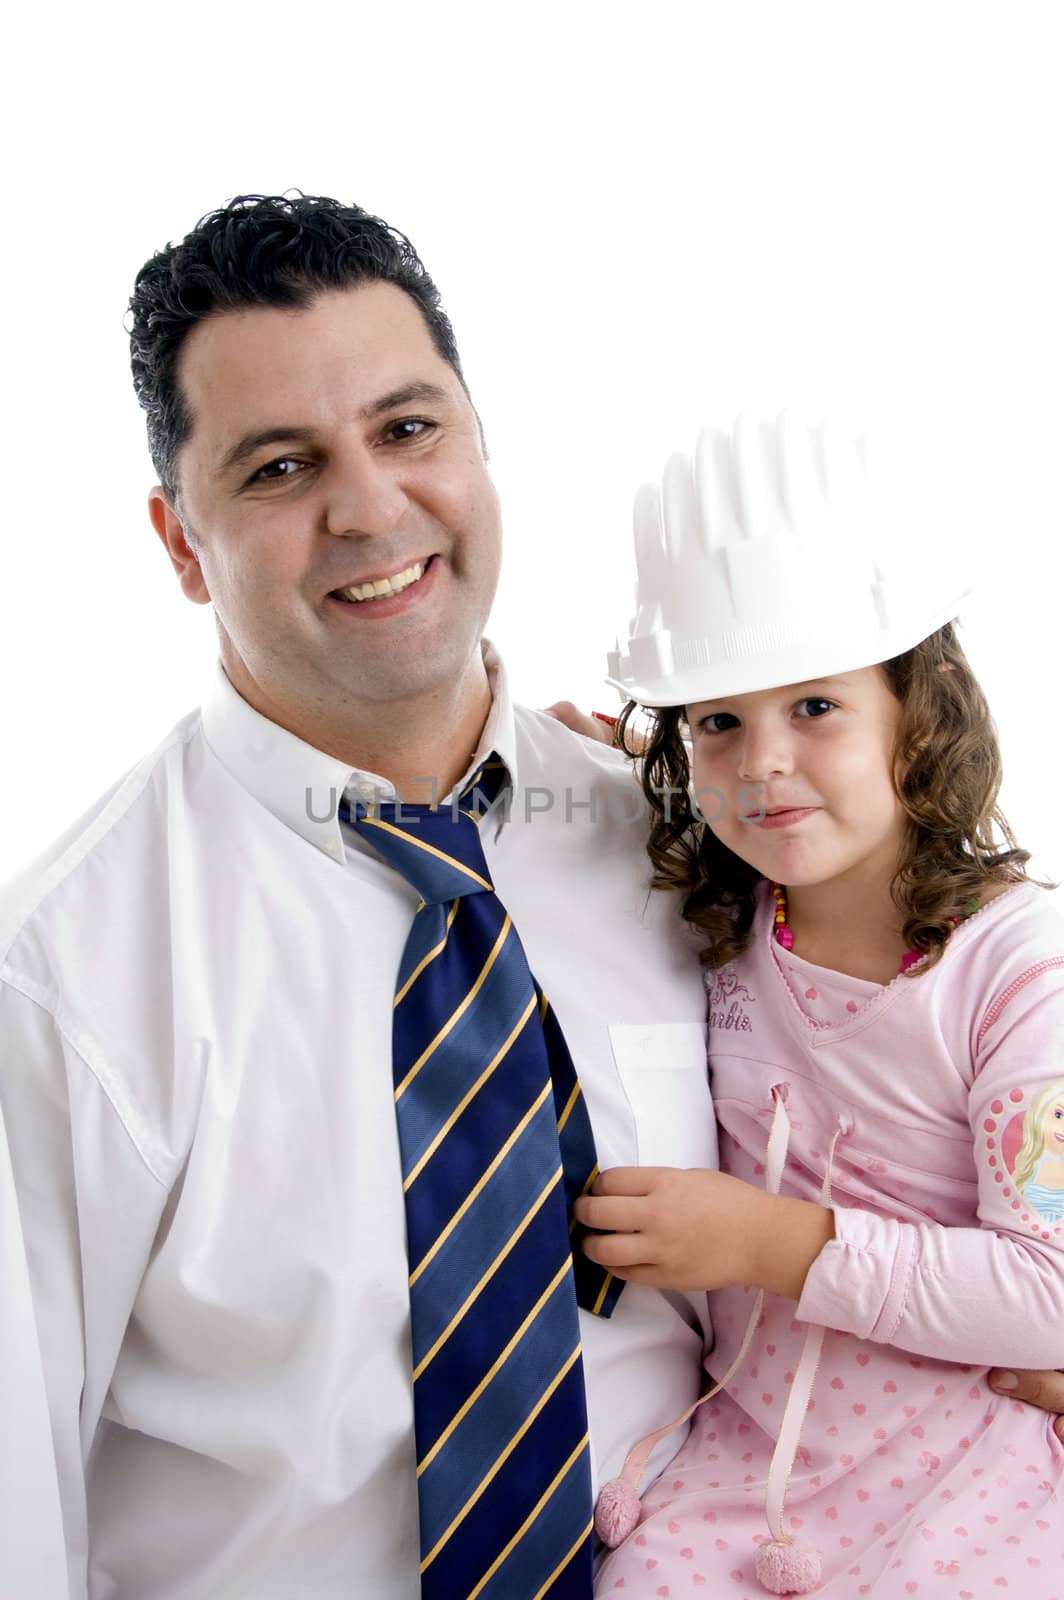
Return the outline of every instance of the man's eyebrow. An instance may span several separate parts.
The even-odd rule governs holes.
[[[276,444],[309,444],[314,442],[315,430],[303,426],[282,424],[251,431],[241,436],[225,454],[219,464],[219,474],[224,475],[254,456],[261,449]],[[372,421],[390,411],[419,402],[438,404],[448,402],[451,398],[446,389],[429,381],[414,381],[403,385],[379,397],[360,410],[359,421]]]
[[[449,402],[451,397],[448,391],[440,385],[424,380],[418,380],[403,385],[378,398],[362,409],[360,419],[364,421],[374,420],[386,412],[419,402],[437,404]]]
[[[313,429],[296,426],[279,425],[249,432],[240,437],[221,459],[218,470],[220,475],[224,475],[253,456],[262,448],[278,443],[307,444],[314,439]]]

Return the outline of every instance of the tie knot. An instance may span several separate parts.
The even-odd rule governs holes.
[[[479,820],[509,779],[505,764],[493,753],[453,799],[434,807],[400,802],[350,805],[344,800],[339,807],[341,819],[349,822],[385,861],[411,883],[426,903],[441,903],[473,893],[494,891],[479,831]]]

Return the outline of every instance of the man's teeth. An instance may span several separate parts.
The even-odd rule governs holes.
[[[400,593],[423,576],[425,565],[421,563],[415,563],[403,571],[388,578],[340,589],[335,592],[346,600],[358,602]]]

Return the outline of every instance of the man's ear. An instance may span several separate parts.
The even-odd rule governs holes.
[[[195,604],[209,604],[211,599],[201,568],[197,552],[186,533],[183,521],[161,487],[156,484],[149,493],[148,502],[149,516],[154,529],[164,546],[177,574],[183,593]]]

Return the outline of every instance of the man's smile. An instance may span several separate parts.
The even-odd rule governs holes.
[[[416,561],[396,573],[386,577],[371,579],[336,589],[332,593],[347,601],[361,603],[386,596],[399,594],[421,579],[426,569],[427,561]]]
[[[375,577],[331,591],[325,598],[330,609],[342,609],[349,618],[356,614],[363,619],[385,619],[419,605],[435,587],[435,578],[440,564],[433,555],[409,564],[397,572],[386,576]]]

